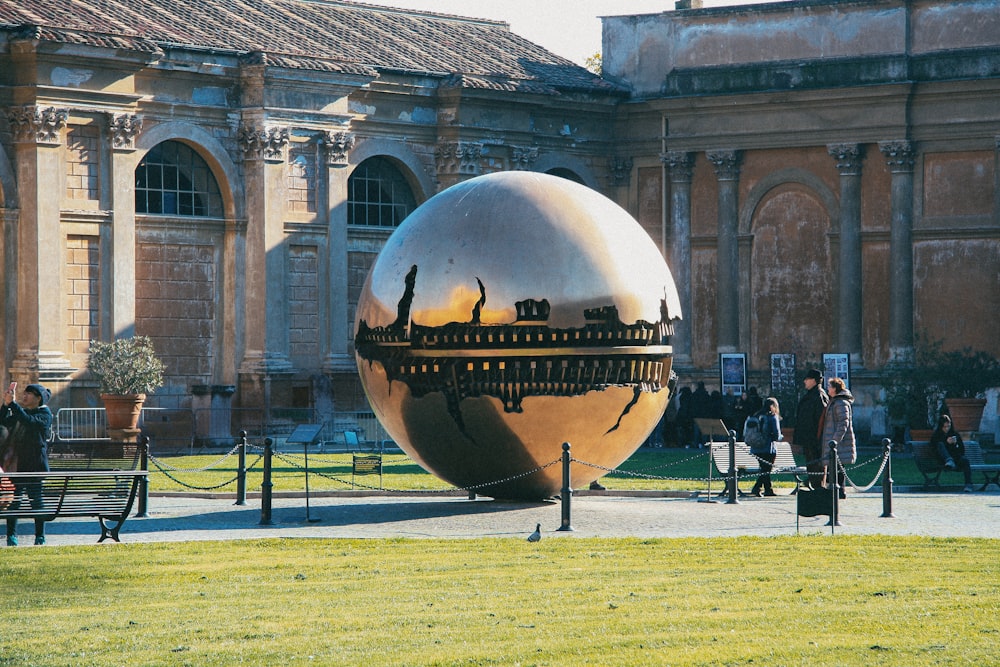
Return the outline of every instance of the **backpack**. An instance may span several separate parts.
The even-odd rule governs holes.
[[[744,441],[752,451],[757,450],[767,449],[768,445],[764,431],[764,425],[760,414],[757,414],[748,416],[744,424],[744,430],[743,435]]]

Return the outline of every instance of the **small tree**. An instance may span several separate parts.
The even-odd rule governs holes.
[[[148,394],[153,392],[162,385],[164,365],[157,355],[150,339],[144,335],[128,338],[121,338],[110,342],[90,341],[90,352],[88,360],[88,368],[91,374],[99,383],[101,394],[125,395]]]

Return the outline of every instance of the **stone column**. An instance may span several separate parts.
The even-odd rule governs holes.
[[[679,296],[683,319],[675,324],[672,342],[674,358],[678,363],[691,364],[692,273],[691,260],[691,187],[694,163],[694,154],[689,152],[669,151],[660,157],[667,168],[671,186],[671,196],[670,207],[672,223],[670,265]]]
[[[319,137],[321,159],[326,168],[326,211],[328,234],[327,248],[328,254],[328,275],[325,288],[324,301],[328,305],[327,314],[322,323],[326,328],[324,338],[327,346],[324,370],[330,373],[356,372],[355,360],[351,354],[352,324],[349,320],[348,299],[348,259],[347,206],[349,171],[348,155],[355,142],[355,135],[342,131],[327,131]]]
[[[879,147],[891,171],[891,215],[889,279],[890,309],[889,350],[891,359],[911,359],[913,352],[913,250],[912,246],[914,149],[910,140],[879,141]]]
[[[65,333],[64,313],[65,273],[64,243],[60,230],[63,177],[62,147],[68,115],[67,110],[29,105],[10,109],[8,116],[15,147],[15,168],[19,190],[20,216],[15,232],[15,251],[10,255],[5,280],[15,282],[12,292],[16,295],[16,315],[14,358],[11,362],[11,378],[23,386],[29,382],[67,380],[73,371],[63,348]]]
[[[859,368],[862,364],[862,256],[861,233],[861,177],[863,157],[862,147],[858,144],[837,144],[827,146],[829,154],[835,158],[840,176],[839,255],[839,289],[837,347],[840,352],[849,354],[852,366]]]
[[[717,344],[719,353],[736,353],[739,347],[739,272],[738,249],[738,190],[740,150],[717,150],[706,152],[707,157],[714,165],[719,187],[718,194],[717,291]]]
[[[111,184],[111,228],[102,232],[102,249],[106,241],[110,249],[109,256],[101,265],[111,267],[101,275],[102,303],[107,310],[103,315],[102,330],[107,332],[110,337],[127,337],[135,334],[135,304],[136,226],[134,188],[137,163],[135,156],[135,139],[141,130],[142,120],[131,114],[108,114],[109,141],[111,148],[110,180]]]
[[[245,355],[240,372],[268,375],[292,371],[288,356],[288,326],[286,288],[286,252],[283,223],[285,207],[285,148],[289,140],[288,128],[243,126],[239,139],[244,158],[247,223],[246,241],[245,320]]]

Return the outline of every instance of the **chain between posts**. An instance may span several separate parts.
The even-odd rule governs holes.
[[[497,480],[460,488],[415,490],[411,489],[393,489],[369,485],[312,469],[310,473],[351,487],[395,494],[426,494],[431,495],[452,493],[458,489],[471,492],[515,481],[534,474],[560,463],[561,457],[530,470]],[[838,459],[838,469],[844,473],[846,482],[859,492],[868,491],[877,483],[886,467],[889,453],[884,452],[880,455],[847,467]],[[199,486],[185,482],[177,478],[175,473],[195,473],[206,472],[224,463],[240,450],[243,443],[239,443],[217,460],[202,467],[184,469],[173,466],[150,454],[149,460],[157,470],[178,485],[195,490],[209,491],[219,489],[239,481],[239,474],[219,484],[208,486]],[[579,465],[602,471],[605,475],[651,480],[705,483],[712,481],[729,481],[735,477],[727,473],[722,473],[716,477],[693,477],[662,475],[636,470],[613,468],[571,457],[571,461]],[[870,483],[859,487],[847,472],[866,467],[881,459],[880,468]],[[700,453],[680,460],[642,470],[653,470],[679,466],[704,456]],[[245,470],[249,472],[256,468],[264,458],[262,445],[246,444],[246,450],[258,450],[258,456]],[[289,466],[304,469],[303,465],[286,454],[274,452],[273,455]],[[741,478],[738,472],[735,476],[737,480]]]

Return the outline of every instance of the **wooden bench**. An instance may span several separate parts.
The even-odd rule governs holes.
[[[938,455],[936,448],[931,446],[928,441],[914,441],[910,443],[915,463],[924,478],[924,489],[940,488],[940,478],[943,473],[961,473],[960,468],[950,469],[944,467]],[[979,472],[983,474],[985,482],[978,490],[984,491],[992,484],[1000,485],[1000,464],[986,464],[981,447],[976,441],[964,442],[965,448],[965,455],[969,462],[973,474]]]
[[[770,475],[791,475],[799,482],[801,476],[807,475],[807,469],[796,462],[790,444],[786,441],[775,441],[776,456]],[[745,442],[735,442],[735,463],[737,474],[737,491],[740,478],[751,477],[756,478],[760,471],[760,460],[751,453]],[[729,474],[729,442],[712,442],[711,447],[711,456],[716,469],[723,477]]]
[[[41,480],[41,505],[35,508],[25,493],[0,512],[0,518],[42,518],[49,521],[59,517],[96,517],[101,527],[100,543],[109,538],[119,543],[119,533],[133,506],[142,484],[146,481],[148,473],[140,468],[141,450],[138,444],[116,442],[105,439],[58,441],[49,444],[49,472],[3,473],[6,477],[16,484],[20,479]]]

